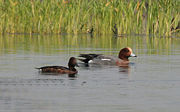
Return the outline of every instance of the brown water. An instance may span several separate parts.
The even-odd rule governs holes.
[[[35,35],[33,36],[21,35],[11,36],[13,35],[0,36],[0,112],[122,112],[179,112],[180,108],[180,38],[169,38],[147,37],[130,36],[121,38],[108,38],[111,36],[103,37],[98,36],[92,38],[86,35],[74,36],[50,36],[52,35],[44,36]],[[73,56],[77,57],[81,53],[99,53],[117,56],[120,49],[126,46],[130,46],[138,57],[130,59],[131,63],[129,68],[109,67],[81,67],[77,68],[79,72],[76,77],[68,77],[68,75],[52,76],[39,74],[35,67],[38,67],[46,65],[62,65],[66,66],[69,57]]]

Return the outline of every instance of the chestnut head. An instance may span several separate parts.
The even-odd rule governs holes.
[[[118,57],[123,60],[128,61],[130,60],[127,58],[132,57],[138,57],[134,54],[133,53],[133,52],[131,48],[130,47],[126,47],[126,48],[121,49],[119,53],[119,56]]]

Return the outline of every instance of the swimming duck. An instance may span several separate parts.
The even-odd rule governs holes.
[[[72,57],[69,59],[68,66],[68,68],[63,66],[46,66],[38,68],[35,69],[39,69],[42,73],[52,73],[67,74],[76,74],[78,72],[75,68],[75,66],[78,66],[76,58]]]
[[[134,53],[133,55],[132,49],[130,47],[126,47],[126,48],[121,49],[119,53],[118,58],[112,56],[108,56],[101,54],[80,54],[79,57],[85,58],[83,59],[78,59],[81,61],[87,64],[91,63],[105,65],[114,65],[121,66],[125,65],[125,66],[129,64],[129,57],[137,57]]]

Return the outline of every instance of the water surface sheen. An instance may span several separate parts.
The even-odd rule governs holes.
[[[0,37],[0,112],[178,112],[180,108],[180,38],[169,38],[147,37],[130,36],[126,37],[116,38],[102,37],[98,36],[93,38],[85,35],[75,36],[42,36],[36,35],[32,36],[22,35],[8,35]],[[119,50],[126,46],[130,46],[138,57],[130,59],[131,63],[129,68],[109,67],[81,67],[77,68],[79,72],[76,77],[68,77],[68,75],[52,76],[39,74],[35,67],[38,67],[46,65],[62,65],[66,66],[69,57],[73,56],[77,57],[81,53],[97,53],[117,56]]]

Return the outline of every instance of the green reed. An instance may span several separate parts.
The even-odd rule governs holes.
[[[180,2],[177,0],[122,0],[69,0],[69,3],[63,3],[63,0],[0,0],[0,33],[36,33],[47,34],[52,33],[54,34],[69,33],[73,34],[86,33],[93,28],[93,33],[98,34],[113,34],[112,30],[115,24],[119,35],[124,34],[153,34],[166,35],[170,35],[174,33],[179,32],[179,29],[175,29],[180,21],[180,10],[179,6]]]

